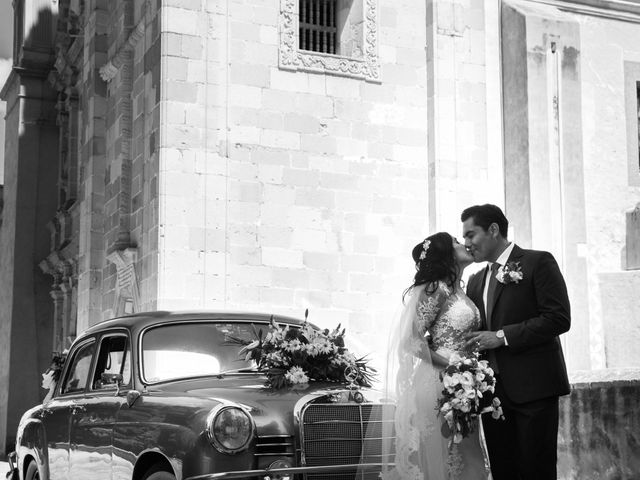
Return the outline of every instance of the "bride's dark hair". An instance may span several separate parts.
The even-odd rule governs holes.
[[[423,241],[415,246],[412,251],[412,257],[416,266],[416,275],[415,273],[413,284],[406,289],[403,294],[403,300],[407,293],[413,288],[418,285],[426,284],[426,292],[430,294],[436,291],[438,285],[438,281],[444,281],[451,289],[455,289],[455,282],[460,272],[455,258],[453,244],[453,237],[449,234],[445,232],[439,232],[428,237]],[[428,248],[424,249],[427,244]]]

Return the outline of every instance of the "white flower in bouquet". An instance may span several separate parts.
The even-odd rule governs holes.
[[[498,397],[494,397],[492,403],[493,410],[491,413],[492,418],[497,420],[503,417],[503,410],[501,406],[501,402]]]
[[[279,352],[277,350],[276,352],[272,352],[268,353],[266,357],[267,361],[271,364],[280,365],[287,365],[288,363],[287,359]]]
[[[453,388],[454,390],[456,386],[460,384],[460,380],[461,378],[459,373],[455,373],[452,375],[448,375],[444,376],[443,380],[443,384],[445,388],[450,389],[450,393],[453,393]]]
[[[318,355],[319,353],[318,347],[316,343],[311,343],[303,345],[303,349],[309,356],[314,357]]]
[[[293,366],[285,375],[286,380],[293,385],[298,384],[309,383],[309,378],[301,367]]]
[[[472,387],[475,383],[473,374],[470,372],[466,371],[461,374],[460,384],[464,387]]]
[[[463,360],[461,356],[456,352],[455,352],[450,356],[449,361],[449,365],[456,365],[462,363]]]
[[[319,354],[329,354],[334,352],[333,346],[334,348],[334,346],[331,342],[324,338],[320,337],[319,337],[313,341],[315,346]]]
[[[286,351],[291,352],[295,352],[300,350],[302,345],[302,344],[299,339],[294,339],[288,342],[284,342],[283,347]]]
[[[482,394],[478,389],[478,391],[474,389],[469,389],[465,391],[465,397],[468,399],[474,399],[482,396]]]

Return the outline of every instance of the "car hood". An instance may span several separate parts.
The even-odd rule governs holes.
[[[357,390],[350,390],[345,384],[318,382],[311,382],[304,385],[288,387],[276,390],[265,387],[265,376],[252,374],[242,374],[225,376],[176,381],[156,387],[170,395],[194,397],[212,400],[213,404],[224,403],[233,403],[241,405],[250,412],[261,435],[278,435],[293,432],[295,414],[308,402],[329,400],[333,403],[344,403],[353,402],[353,394]],[[378,391],[367,388],[358,388],[364,402],[379,402],[382,395]]]

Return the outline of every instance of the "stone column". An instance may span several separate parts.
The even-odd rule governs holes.
[[[572,308],[572,330],[562,338],[569,369],[588,369],[592,360],[584,353],[590,350],[590,327],[586,257],[586,228],[582,149],[580,27],[574,17],[551,7],[513,0],[505,0],[502,11],[502,30],[506,212],[513,230],[513,237],[520,246],[550,251],[555,256],[566,279]]]
[[[108,3],[103,1],[93,1],[86,4],[84,14],[84,37],[83,69],[85,73],[80,92],[81,103],[80,110],[81,136],[79,140],[83,173],[79,189],[79,224],[80,222],[78,265],[78,331],[82,331],[91,325],[103,319],[102,308],[102,300],[103,270],[106,266],[104,233],[105,225],[106,129],[107,94],[105,82],[100,78],[99,69],[106,61],[107,51],[107,33],[109,24]]]
[[[46,225],[56,212],[56,165],[55,156],[58,149],[58,136],[55,118],[56,93],[45,80],[53,64],[53,24],[58,6],[50,2],[40,3],[25,0],[16,3],[16,24],[20,26],[15,38],[14,53],[14,68],[0,95],[7,102],[5,158],[2,222],[0,230],[0,336],[0,421],[0,452],[4,452],[15,440],[17,424],[25,408],[41,401],[40,374],[49,363],[52,338],[52,308],[50,279],[37,268],[36,262],[48,255],[50,244]]]

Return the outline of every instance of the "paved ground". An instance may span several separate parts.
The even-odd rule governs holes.
[[[8,471],[9,470],[9,466],[7,462],[0,462],[0,478],[1,480],[5,480],[5,475]]]

